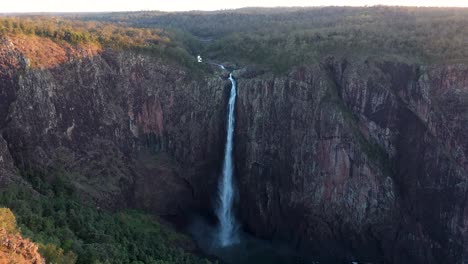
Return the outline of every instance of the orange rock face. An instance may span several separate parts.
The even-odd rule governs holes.
[[[39,253],[38,250],[38,246],[34,243],[27,239],[22,238],[19,234],[9,234],[4,230],[0,230],[0,264],[45,264],[45,261]]]
[[[16,218],[9,208],[0,208],[0,264],[45,264],[45,260],[41,256],[38,251],[38,246],[34,243],[22,237],[18,232],[16,226]]]

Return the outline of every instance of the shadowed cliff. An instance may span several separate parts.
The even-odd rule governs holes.
[[[466,252],[466,179],[466,155],[468,151],[464,137],[468,129],[466,121],[468,91],[466,78],[468,71],[466,65],[444,65],[427,67],[377,59],[351,60],[330,57],[317,64],[296,68],[286,77],[273,78],[267,75],[257,78],[239,80],[238,123],[236,129],[236,156],[240,198],[239,209],[241,217],[248,230],[261,237],[287,240],[308,253],[347,260],[393,263],[462,263]]]
[[[165,63],[156,57],[123,51],[119,52],[106,51],[95,55],[90,54],[71,61],[47,67],[23,67],[13,64],[3,72],[2,93],[2,139],[8,146],[4,160],[11,167],[10,155],[18,168],[46,173],[59,168],[67,173],[77,189],[106,207],[134,207],[143,208],[162,215],[170,215],[201,207],[210,208],[209,193],[205,192],[207,186],[214,191],[219,159],[218,154],[222,147],[222,138],[224,106],[224,87],[228,82],[218,78],[194,79],[175,64]],[[3,60],[22,60],[25,56],[8,39],[4,39],[1,48],[4,54]]]

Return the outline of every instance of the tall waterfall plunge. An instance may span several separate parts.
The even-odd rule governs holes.
[[[314,259],[309,259],[300,255],[292,248],[288,245],[266,240],[260,240],[240,230],[240,225],[236,220],[233,207],[237,193],[235,182],[233,149],[234,147],[235,107],[237,92],[237,85],[232,73],[229,77],[232,85],[229,98],[228,106],[226,140],[222,172],[219,178],[215,213],[220,222],[217,226],[213,226],[209,220],[201,216],[195,216],[191,225],[190,230],[200,248],[206,253],[211,256],[216,256],[222,263],[231,264],[295,264],[299,263],[306,264],[318,264]],[[221,68],[225,72],[227,71],[221,64],[211,63]]]
[[[233,206],[235,191],[233,180],[234,163],[233,156],[233,147],[235,117],[234,115],[235,103],[237,92],[237,85],[235,80],[230,73],[229,79],[232,84],[228,106],[228,120],[226,142],[223,165],[222,176],[220,179],[218,187],[218,195],[219,203],[216,212],[219,222],[218,240],[221,247],[228,246],[239,242],[238,233],[238,228],[233,211]]]

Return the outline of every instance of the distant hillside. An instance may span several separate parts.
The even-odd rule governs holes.
[[[373,55],[377,56],[388,55],[411,61],[430,63],[468,61],[468,8],[437,8],[391,7],[378,6],[376,7],[335,7],[313,8],[251,8],[212,12],[185,12],[173,13],[153,12],[115,13],[103,15],[87,15],[75,16],[79,19],[124,23],[135,27],[152,28],[150,27],[173,28],[186,31],[200,38],[213,40],[202,52],[207,52],[213,58],[242,61],[248,63],[259,63],[271,66],[278,71],[283,71],[291,66],[317,60],[326,55]]]
[[[327,55],[366,56],[387,56],[406,62],[439,63],[468,62],[468,8],[429,8],[376,6],[372,7],[277,8],[254,8],[209,12],[194,11],[190,12],[173,12],[147,11],[141,12],[56,14],[49,16],[25,15],[0,19],[0,35],[15,33],[31,34],[73,44],[90,43],[100,46],[119,48],[137,48],[149,50],[159,56],[168,56],[176,59],[193,70],[199,68],[192,59],[194,55],[201,54],[213,60],[260,64],[264,65],[279,73],[284,72],[292,66],[319,60]]]

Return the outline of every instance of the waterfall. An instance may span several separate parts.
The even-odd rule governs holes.
[[[218,241],[220,246],[223,247],[237,243],[239,240],[237,233],[237,225],[233,211],[233,206],[235,191],[233,184],[233,169],[234,171],[233,162],[234,164],[233,155],[234,125],[235,121],[234,111],[237,92],[237,85],[235,80],[230,73],[229,79],[232,85],[228,105],[228,119],[226,141],[223,164],[222,175],[219,182],[218,189],[218,195],[219,203],[216,212],[219,222]]]

